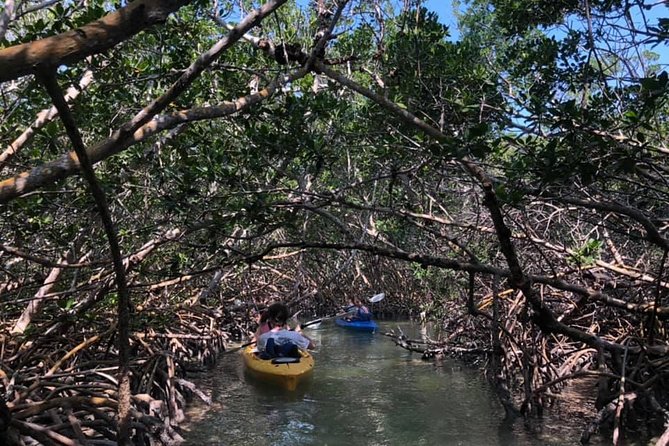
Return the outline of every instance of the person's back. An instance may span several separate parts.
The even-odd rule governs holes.
[[[306,349],[313,348],[313,344],[310,339],[295,331],[294,331],[284,328],[277,330],[272,330],[260,336],[257,345],[259,351],[267,351],[269,350],[268,346],[270,343],[277,352],[280,357],[282,352],[292,350],[292,345],[300,349]]]
[[[269,314],[268,321],[271,330],[265,333],[260,335],[257,341],[257,347],[259,351],[266,352],[269,345],[269,352],[272,357],[275,353],[279,356],[286,352],[294,353],[293,346],[300,349],[314,349],[314,344],[309,338],[297,331],[289,330],[287,326],[288,311],[284,304],[273,304],[268,310]]]

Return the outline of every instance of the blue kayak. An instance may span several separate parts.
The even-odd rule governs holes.
[[[348,321],[341,318],[336,318],[335,322],[337,326],[359,331],[376,332],[378,329],[378,325],[374,320],[364,321],[358,320]]]

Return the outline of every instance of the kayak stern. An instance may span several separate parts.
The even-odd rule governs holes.
[[[272,359],[262,359],[257,356],[254,351],[254,346],[248,346],[242,353],[246,370],[255,377],[262,381],[274,384],[291,391],[295,390],[300,383],[310,377],[313,371],[314,364],[314,360],[312,355],[306,351],[300,350],[301,357],[298,363],[282,363],[280,364],[272,363]]]

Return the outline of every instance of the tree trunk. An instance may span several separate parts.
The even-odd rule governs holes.
[[[0,50],[0,83],[33,73],[37,67],[54,67],[79,61],[86,57],[109,49],[152,25],[164,22],[170,14],[191,1],[189,0],[138,0],[98,20],[73,30],[39,40],[7,48]]]

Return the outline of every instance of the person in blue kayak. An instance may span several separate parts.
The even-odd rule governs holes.
[[[360,298],[354,298],[352,302],[345,309],[348,314],[344,318],[345,320],[350,321],[370,321],[372,318],[372,314],[370,310],[364,304]]]
[[[315,344],[310,338],[303,334],[298,326],[296,330],[292,330],[288,327],[287,323],[289,316],[288,308],[283,303],[273,303],[267,310],[267,320],[269,331],[260,335],[257,340],[257,347],[260,353],[261,357],[271,358],[280,357],[300,357],[299,349],[311,349],[315,348]]]

